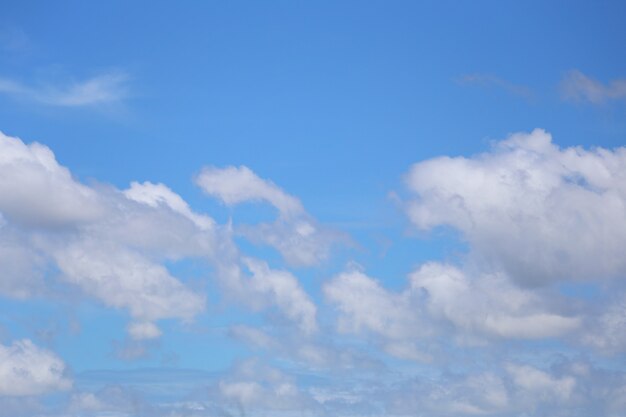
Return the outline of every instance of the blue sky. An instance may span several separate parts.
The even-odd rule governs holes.
[[[176,5],[160,2],[23,2],[3,3],[0,15],[0,400],[0,416],[95,417],[162,416],[543,416],[622,416],[626,411],[626,253],[626,72],[624,4],[616,1],[588,2],[199,2]]]

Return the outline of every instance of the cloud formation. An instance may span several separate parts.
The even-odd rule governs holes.
[[[571,70],[565,76],[561,82],[560,88],[563,99],[576,102],[588,102],[592,104],[601,104],[613,100],[620,100],[626,98],[626,79],[619,79],[613,80],[606,85],[586,75],[578,70]]]
[[[7,78],[0,78],[0,93],[4,94],[13,98],[29,101],[45,105],[63,107],[77,107],[92,106],[116,103],[128,97],[129,91],[127,84],[129,76],[122,72],[109,72],[92,77],[83,81],[70,83],[62,86],[51,84],[29,85]]]
[[[490,152],[470,157],[440,157],[415,164],[406,176],[406,184],[414,196],[407,204],[407,214],[415,226],[425,231],[440,226],[449,226],[459,231],[467,242],[475,259],[503,270],[521,284],[529,286],[541,286],[559,281],[582,280],[608,280],[626,275],[626,259],[623,255],[623,244],[626,240],[626,148],[604,149],[560,148],[552,143],[551,136],[543,130],[537,129],[528,134],[519,133],[495,144]]]
[[[310,266],[318,264],[328,258],[331,246],[335,243],[346,239],[338,233],[321,226],[306,212],[298,199],[288,194],[271,182],[261,178],[245,166],[237,167],[230,166],[225,168],[205,167],[196,178],[196,182],[207,194],[219,199],[225,204],[231,206],[247,202],[267,202],[277,209],[279,215],[274,223],[264,223],[252,226],[243,226],[238,230],[251,241],[272,246],[280,252],[286,261],[295,266]]]
[[[240,225],[234,220],[222,226],[207,214],[195,211],[183,198],[163,183],[133,182],[125,190],[97,182],[87,185],[74,178],[47,147],[0,134],[0,295],[19,300],[36,297],[51,300],[69,287],[74,295],[128,313],[127,338],[113,347],[118,358],[133,360],[146,357],[167,331],[161,320],[174,319],[189,322],[206,312],[206,294],[176,275],[178,262],[201,260],[202,273],[214,280],[219,299],[261,315],[261,321],[235,318],[223,327],[228,336],[247,345],[253,356],[222,372],[184,377],[173,384],[171,370],[151,370],[148,376],[125,380],[118,375],[90,385],[69,379],[66,364],[57,355],[24,339],[0,347],[0,409],[52,417],[121,415],[155,416],[272,415],[402,416],[539,415],[587,416],[592,415],[621,416],[626,408],[626,376],[620,363],[626,344],[622,331],[626,320],[626,264],[622,256],[626,233],[626,149],[559,148],[545,131],[514,134],[482,154],[466,157],[441,157],[415,163],[404,177],[408,193],[403,207],[413,226],[426,232],[440,227],[453,228],[468,250],[457,259],[428,261],[409,270],[403,287],[396,288],[358,268],[326,267],[317,282],[322,292],[309,294],[288,266],[314,266],[327,257],[338,235],[322,226],[306,212],[300,200],[246,167],[206,168],[195,179],[204,192],[230,206],[250,202],[270,203],[277,211],[274,223]],[[248,254],[238,238],[275,247],[286,261],[264,259],[262,250]],[[570,295],[567,289],[585,284],[600,294]],[[39,400],[41,395],[57,395],[56,410],[47,410]]]
[[[43,285],[54,271],[58,271],[58,284],[70,285],[107,306],[128,311],[133,320],[127,330],[133,340],[156,339],[162,332],[154,323],[160,319],[177,318],[188,322],[205,309],[205,295],[192,290],[172,274],[164,264],[190,258],[202,259],[216,267],[215,280],[251,308],[269,310],[276,309],[308,335],[316,330],[316,308],[293,275],[288,272],[272,269],[264,262],[242,255],[232,239],[231,226],[220,226],[209,216],[194,212],[182,198],[163,184],[133,182],[127,190],[121,190],[101,184],[87,186],[74,179],[68,169],[59,165],[50,149],[37,143],[27,145],[19,139],[0,135],[0,231],[0,260],[4,273],[0,278],[0,291],[11,297],[24,298],[52,291],[57,281]],[[268,190],[274,201],[291,201],[284,208],[300,207],[295,198],[281,195],[276,186],[265,188],[261,187],[261,193]],[[247,168],[241,168],[249,178],[259,178]],[[228,176],[225,187],[216,182],[218,188],[230,189]]]
[[[52,352],[35,346],[30,340],[24,339],[7,346],[0,344],[0,396],[32,396],[54,391],[71,389],[72,381],[65,375],[66,369],[64,362]]]

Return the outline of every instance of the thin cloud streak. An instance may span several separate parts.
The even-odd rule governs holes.
[[[16,99],[24,100],[50,106],[67,107],[82,107],[116,103],[128,97],[129,93],[128,84],[129,77],[125,72],[109,72],[82,81],[63,85],[44,84],[35,86],[28,85],[8,78],[0,78],[0,93]]]
[[[626,99],[626,79],[617,79],[611,81],[606,85],[594,79],[589,77],[578,70],[571,70],[566,75],[561,82],[560,89],[563,100],[575,102],[588,102],[592,104],[602,104],[612,100],[619,100]]]
[[[461,76],[458,80],[459,83],[463,85],[475,85],[487,88],[496,88],[501,89],[511,94],[528,99],[532,98],[534,95],[533,91],[529,88],[523,85],[515,84],[501,78],[488,74],[474,73],[476,74],[468,74]]]

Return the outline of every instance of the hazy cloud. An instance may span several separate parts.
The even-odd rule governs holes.
[[[585,102],[589,102],[593,104],[601,104],[613,100],[618,100],[626,98],[626,79],[619,79],[613,80],[606,84],[589,77],[578,70],[571,70],[564,76],[560,86],[563,99],[571,101]]]
[[[512,83],[508,81],[493,75],[475,73],[477,74],[467,74],[458,78],[458,82],[465,85],[475,85],[487,88],[496,88],[501,89],[511,94],[525,98],[530,98],[534,95],[531,89],[525,86]]]
[[[128,97],[129,92],[128,85],[128,75],[122,72],[111,72],[98,75],[88,79],[63,85],[51,84],[28,85],[6,77],[0,79],[0,93],[7,95],[14,98],[39,103],[44,105],[66,107],[76,107],[91,106],[116,103]]]

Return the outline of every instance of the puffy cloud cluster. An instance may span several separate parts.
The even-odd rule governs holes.
[[[272,270],[260,261],[243,257],[233,242],[230,227],[217,225],[211,217],[193,211],[181,197],[163,184],[133,182],[126,191],[99,184],[87,186],[74,179],[68,169],[59,165],[50,149],[38,143],[26,144],[19,139],[0,134],[0,267],[3,272],[0,278],[0,290],[4,296],[22,298],[53,291],[55,285],[70,285],[110,307],[127,310],[133,319],[127,330],[133,340],[154,339],[162,334],[155,321],[168,318],[191,320],[205,309],[205,296],[189,288],[166,267],[166,263],[188,258],[202,258],[216,266],[218,281],[256,308],[276,308],[308,334],[316,329],[315,308],[295,277],[287,272]],[[304,212],[299,202],[271,184],[259,179],[246,167],[239,169],[245,176],[233,185],[230,173],[208,182],[210,169],[203,171],[205,191],[209,185],[219,190],[219,196],[229,203],[252,198],[264,198],[276,205],[286,216],[300,219]]]
[[[387,353],[397,357],[424,361],[432,358],[433,343],[443,335],[465,345],[512,339],[524,340],[554,338],[575,345],[586,344],[608,353],[619,353],[626,343],[619,330],[625,321],[623,297],[617,297],[602,310],[583,300],[569,301],[559,286],[564,283],[602,283],[617,294],[624,291],[621,278],[626,277],[626,258],[622,255],[626,234],[626,148],[613,150],[572,148],[560,149],[552,143],[550,135],[540,129],[528,134],[516,134],[494,145],[490,152],[471,157],[440,157],[415,164],[406,176],[406,183],[412,194],[406,205],[407,213],[414,225],[423,230],[444,226],[456,229],[469,248],[461,266],[437,262],[426,263],[410,274],[406,289],[400,292],[389,291],[379,282],[359,271],[351,271],[340,274],[325,284],[324,291],[327,300],[336,307],[339,332],[343,333],[370,334]]]
[[[128,310],[135,319],[147,321],[169,318],[189,319],[204,309],[204,298],[189,289],[158,262],[183,256],[209,254],[213,245],[214,231],[197,227],[194,221],[207,220],[200,216],[189,218],[193,213],[185,212],[179,197],[162,185],[134,185],[128,193],[132,199],[123,192],[107,187],[89,187],[76,181],[67,169],[59,165],[50,149],[37,143],[27,145],[18,139],[0,134],[0,209],[5,220],[1,230],[0,240],[5,248],[2,258],[2,269],[10,272],[2,276],[0,288],[6,295],[23,297],[44,291],[41,287],[43,276],[52,276],[54,267],[59,271],[59,279],[64,283],[74,285],[109,306]],[[20,281],[15,288],[12,283]]]
[[[66,367],[63,361],[52,352],[38,347],[29,340],[24,339],[7,346],[0,344],[0,396],[31,396],[59,390],[67,390],[71,388],[72,382],[66,374]]]
[[[383,288],[377,280],[357,271],[343,273],[326,283],[324,290],[326,297],[338,310],[338,330],[344,333],[369,334],[379,338],[386,352],[396,357],[420,361],[430,361],[431,355],[422,350],[440,335],[448,335],[461,344],[483,343],[487,340],[510,339],[537,339],[563,336],[577,329],[581,324],[581,318],[558,313],[547,298],[516,286],[502,276],[490,275],[471,277],[454,266],[437,263],[427,263],[411,274],[407,288],[401,292],[394,292]]]
[[[415,164],[406,177],[407,186],[416,197],[408,203],[407,212],[412,222],[420,229],[428,230],[438,226],[449,226],[457,229],[468,243],[474,257],[503,270],[521,284],[533,286],[545,285],[561,280],[603,280],[626,276],[626,259],[623,255],[623,246],[626,239],[626,148],[585,150],[577,147],[561,149],[551,142],[551,136],[538,128],[529,134],[515,134],[506,140],[495,144],[491,152],[471,157],[440,157]]]
[[[624,351],[626,314],[623,279],[626,275],[626,150],[558,148],[545,131],[537,130],[496,143],[489,152],[471,157],[436,158],[413,165],[405,178],[410,194],[405,208],[412,223],[421,230],[451,226],[469,246],[460,263],[429,261],[409,272],[404,289],[393,290],[355,267],[334,275],[320,286],[328,311],[315,303],[291,271],[242,253],[233,236],[273,246],[291,266],[315,265],[327,256],[338,235],[317,224],[295,197],[245,167],[204,168],[196,178],[199,188],[229,206],[250,202],[266,202],[278,211],[275,222],[249,225],[218,225],[211,217],[194,211],[183,198],[163,184],[133,182],[125,191],[99,184],[84,185],[59,165],[49,148],[0,134],[0,294],[18,299],[48,294],[65,285],[112,308],[129,312],[128,339],[120,343],[118,356],[130,359],[143,356],[162,334],[157,321],[167,319],[192,320],[205,309],[205,296],[172,274],[169,264],[191,258],[207,262],[222,294],[253,311],[281,317],[262,328],[229,323],[228,335],[275,359],[270,365],[256,360],[241,361],[229,373],[206,376],[181,385],[187,390],[176,400],[154,405],[127,386],[109,386],[98,391],[81,387],[67,398],[65,415],[148,415],[152,416],[265,415],[411,415],[448,416],[488,415],[621,416],[626,408],[626,378],[619,360]],[[0,397],[0,408],[15,409],[5,398],[26,397],[71,388],[62,360],[26,340],[0,346]],[[606,303],[568,295],[563,284],[597,287]],[[579,358],[599,352],[619,358],[603,370]],[[535,356],[527,346],[552,348],[558,355]]]

